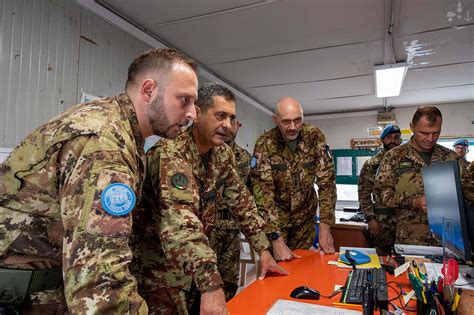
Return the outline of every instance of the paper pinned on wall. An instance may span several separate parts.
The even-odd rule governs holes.
[[[91,94],[87,93],[83,91],[82,90],[81,95],[80,103],[83,103],[98,99],[102,98],[101,97]]]
[[[359,176],[362,168],[366,161],[373,157],[371,156],[358,156],[357,159],[357,171],[356,175]]]
[[[350,156],[348,157],[337,157],[337,176],[352,176],[352,157]]]

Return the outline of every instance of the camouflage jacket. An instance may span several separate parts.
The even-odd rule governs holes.
[[[419,209],[413,209],[412,204],[413,200],[418,197],[424,196],[423,181],[421,168],[427,165],[414,148],[411,141],[388,151],[381,163],[378,175],[376,176],[374,189],[378,201],[382,207],[395,208],[397,219],[397,242],[407,242],[418,245],[440,245],[430,235],[428,223],[427,213]],[[451,160],[456,160],[455,152],[440,145],[436,144],[434,148],[430,164]],[[461,178],[463,186],[463,190],[467,197],[472,198],[473,191],[471,184],[467,182],[468,176],[467,170],[461,167]]]
[[[62,262],[65,296],[70,313],[85,314],[108,312],[114,313],[147,314],[147,306],[137,292],[136,282],[127,268],[133,256],[127,242],[132,225],[131,215],[113,216],[104,211],[101,201],[101,192],[112,183],[124,183],[134,192],[135,196],[140,196],[145,173],[145,157],[143,149],[143,142],[133,104],[125,93],[117,97],[77,105],[35,130],[20,143],[0,167],[0,255],[4,257],[12,254],[40,256]],[[49,233],[54,226],[65,229],[54,237]]]
[[[319,128],[303,124],[297,139],[297,147],[294,155],[283,139],[278,128],[276,127],[260,136],[256,143],[251,163],[251,169],[250,174],[254,197],[260,214],[266,223],[265,232],[269,233],[306,222],[314,222],[318,201],[314,186],[315,180],[319,190],[320,221],[330,225],[334,224],[334,213],[336,198],[335,174],[333,159],[323,134]]]
[[[225,145],[213,148],[209,151],[207,168],[206,169],[196,146],[190,129],[180,134],[175,140],[160,139],[147,153],[148,168],[146,190],[142,216],[136,223],[141,235],[138,242],[143,250],[139,251],[137,258],[138,272],[147,290],[153,290],[154,287],[167,286],[188,290],[193,279],[199,291],[204,292],[223,284],[217,265],[216,255],[210,247],[207,238],[215,224],[217,210],[225,203],[245,235],[257,251],[268,249],[270,245],[262,228],[264,222],[258,215],[250,193],[239,177],[234,156],[229,146]],[[161,255],[166,255],[164,261]]]
[[[235,142],[230,145],[234,154],[237,165],[239,175],[245,185],[247,181],[250,169],[250,162],[251,156],[248,151],[243,148],[239,146]],[[223,207],[218,210],[216,224],[216,228],[227,229],[240,229],[230,214],[229,208],[228,210],[227,207]],[[222,204],[222,206],[227,206],[224,204]]]
[[[379,168],[381,162],[384,156],[387,151],[384,148],[373,157],[366,161],[363,166],[360,173],[358,183],[358,197],[360,206],[366,218],[374,215],[374,204],[372,196],[374,189],[374,185],[375,177]]]
[[[469,170],[472,163],[466,160],[466,158],[462,158],[464,159],[459,159],[461,167]]]

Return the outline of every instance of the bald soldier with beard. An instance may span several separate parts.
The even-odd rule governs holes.
[[[279,101],[273,119],[277,126],[260,136],[256,142],[253,156],[251,162],[251,180],[254,197],[260,214],[265,222],[265,231],[272,243],[273,252],[275,259],[286,261],[300,257],[292,251],[299,248],[307,249],[311,247],[315,238],[315,222],[316,213],[319,203],[320,211],[319,242],[322,251],[333,254],[335,250],[330,228],[334,221],[334,215],[336,199],[336,185],[333,159],[324,135],[320,129],[303,123],[303,111],[299,102],[293,98],[285,97]],[[318,196],[314,187],[315,182],[318,186]]]

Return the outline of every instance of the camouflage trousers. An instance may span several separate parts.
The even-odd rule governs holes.
[[[282,236],[285,241],[287,246],[292,250],[297,249],[309,249],[312,245],[315,238],[316,237],[315,224],[314,220],[309,219],[301,224],[290,227],[284,228],[280,231]]]
[[[383,214],[375,214],[375,218],[379,224],[380,230],[381,228],[381,233],[376,236],[372,235],[366,230],[366,236],[370,245],[376,248],[377,254],[383,256],[390,255],[394,246],[396,237],[396,230],[397,220],[395,215]]]
[[[47,290],[34,292],[26,296],[24,301],[18,306],[0,305],[0,314],[16,314],[15,311],[21,314],[33,315],[40,314],[50,315],[65,314],[67,313],[67,305],[65,299],[63,285]],[[34,263],[38,263],[48,261],[48,264],[52,263],[56,266],[60,264],[58,262],[37,256],[31,255],[16,255],[10,252],[8,252],[0,258],[0,268],[13,269],[11,270],[26,269],[31,270],[36,269]]]
[[[234,297],[238,288],[239,272],[240,248],[240,229],[224,229],[216,226],[211,233],[209,239],[210,245],[217,257],[217,263],[219,272],[224,282],[224,287],[223,287],[227,301]]]
[[[397,227],[396,243],[399,244],[420,245],[427,246],[441,246],[441,242],[435,238],[434,238],[429,229],[428,223],[420,223],[419,220],[399,220]]]

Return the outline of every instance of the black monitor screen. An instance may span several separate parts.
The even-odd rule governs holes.
[[[445,161],[447,162],[436,163],[424,168],[423,173],[424,188],[428,211],[428,217],[430,229],[441,241],[443,237],[443,218],[449,219],[452,227],[452,233],[443,240],[457,255],[466,260],[471,261],[471,248],[469,240],[468,226],[460,180],[458,161]]]

